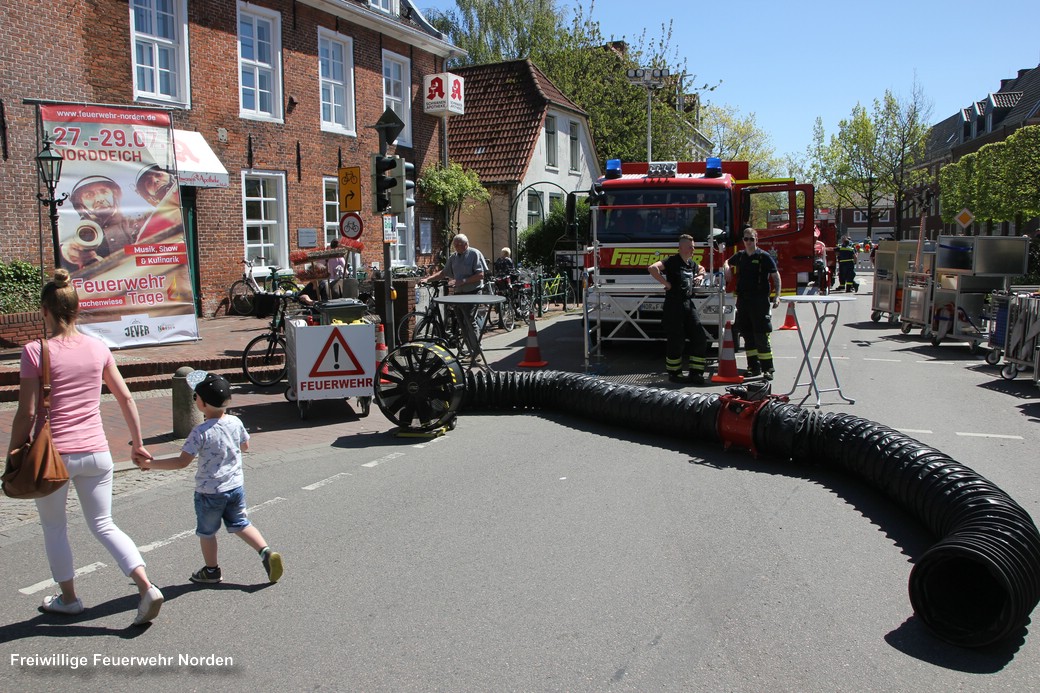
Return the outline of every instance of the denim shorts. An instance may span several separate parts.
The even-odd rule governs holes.
[[[246,510],[244,487],[240,486],[229,491],[212,494],[194,493],[194,503],[197,520],[196,535],[202,537],[212,537],[216,535],[222,519],[228,532],[237,532],[250,525]]]

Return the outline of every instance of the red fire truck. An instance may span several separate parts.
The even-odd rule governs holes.
[[[586,307],[588,346],[612,340],[647,340],[661,338],[660,318],[663,307],[663,288],[648,275],[647,266],[676,252],[678,236],[687,233],[695,239],[695,259],[712,273],[695,298],[702,322],[716,340],[726,321],[733,319],[734,299],[723,283],[721,269],[726,258],[742,248],[740,232],[747,222],[759,231],[759,247],[776,258],[785,294],[803,293],[811,281],[815,241],[813,220],[798,216],[799,209],[814,209],[814,187],[787,179],[750,180],[748,163],[711,158],[704,162],[680,162],[622,163],[617,160],[608,160],[604,177],[594,185],[590,195],[592,244],[585,256],[585,268],[589,276]],[[797,222],[773,229],[766,223],[767,211],[780,209]]]

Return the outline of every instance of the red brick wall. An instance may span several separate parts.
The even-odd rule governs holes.
[[[40,311],[30,313],[0,314],[0,348],[9,348],[23,345],[28,342],[43,336],[43,321]]]
[[[298,228],[324,228],[323,177],[336,175],[338,164],[362,167],[363,216],[366,222],[364,264],[382,263],[381,220],[369,213],[369,154],[378,150],[377,132],[371,128],[382,112],[382,48],[411,58],[413,148],[391,149],[415,164],[417,170],[440,161],[440,119],[422,114],[421,88],[423,75],[442,69],[440,58],[290,0],[260,0],[253,4],[281,12],[283,104],[292,96],[299,103],[280,125],[239,118],[237,47],[237,7],[234,0],[191,0],[188,4],[191,94],[191,110],[174,110],[175,128],[201,131],[229,172],[231,187],[199,189],[197,212],[203,314],[212,315],[219,307],[231,282],[240,276],[244,245],[241,196],[241,172],[247,169],[251,139],[253,170],[284,173],[286,182],[289,249],[296,249]],[[40,254],[36,194],[34,109],[21,103],[26,97],[119,104],[134,103],[127,0],[68,0],[58,3],[4,3],[4,13],[13,19],[0,24],[0,98],[4,103],[11,154],[0,166],[0,241],[4,258],[36,261]],[[357,137],[321,132],[317,53],[317,29],[320,25],[353,38]],[[435,239],[442,215],[420,203],[415,216],[435,218]],[[47,34],[58,40],[51,51],[24,37]],[[44,258],[52,257],[47,220],[43,218]],[[217,128],[227,130],[227,143],[218,142]]]

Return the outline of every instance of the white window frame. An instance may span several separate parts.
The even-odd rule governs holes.
[[[569,121],[569,171],[576,172],[580,170],[580,124],[576,121]]]
[[[323,245],[327,248],[331,240],[339,237],[339,219],[340,215],[339,204],[339,182],[337,177],[323,177]]]
[[[544,202],[541,193],[534,190],[529,190],[527,198],[527,227],[529,228],[535,224],[544,220],[545,212]]]
[[[415,239],[414,208],[409,207],[404,216],[394,216],[393,219],[397,233],[397,239],[395,243],[390,244],[391,266],[413,266],[415,262]]]
[[[369,6],[374,10],[396,16],[400,15],[400,9],[399,0],[369,0]]]
[[[278,12],[240,1],[238,7],[236,24],[240,117],[246,119],[283,123],[281,17]],[[254,41],[256,20],[271,22],[271,61],[267,63],[244,59],[242,49],[241,26],[243,19],[250,19],[254,23]],[[262,111],[260,105],[260,92],[258,79],[250,89],[256,92],[255,108],[247,109],[243,98],[246,87],[243,81],[243,72],[248,69],[258,78],[263,73],[268,73],[270,78],[271,111]]]
[[[884,209],[876,211],[877,223],[886,223],[890,221],[890,209]],[[860,210],[854,210],[853,223],[867,223],[867,213]]]
[[[321,105],[321,130],[347,135],[356,136],[354,72],[353,59],[353,43],[351,38],[320,27],[318,31],[318,63],[319,101]],[[334,45],[339,47],[343,53],[342,80],[324,76],[323,45]],[[326,119],[325,115],[326,101],[325,94],[326,88],[343,90],[343,120]]]
[[[557,120],[556,116],[551,115],[547,115],[545,121],[546,167],[556,169],[558,168],[558,139]]]
[[[282,172],[254,170],[243,170],[241,174],[241,182],[244,258],[248,259],[260,255],[264,257],[264,267],[254,269],[254,275],[266,276],[270,273],[266,266],[273,265],[281,267],[288,267],[289,243],[286,189],[286,175]],[[274,183],[274,196],[247,197],[248,187],[246,182],[250,179],[259,179]],[[269,242],[250,243],[248,230],[266,226],[271,227]],[[261,205],[261,218],[249,219],[248,206],[249,201],[259,201]],[[273,212],[274,218],[269,217],[269,212]]]
[[[176,26],[174,38],[169,38],[138,32],[136,18],[138,2],[147,3],[154,22],[156,0],[130,0],[129,5],[130,23],[129,21],[134,100],[174,105],[190,108],[190,93],[189,44],[187,14],[187,0],[169,0],[173,8],[173,20]],[[172,94],[164,94],[158,91],[159,78],[158,53],[163,48],[173,52],[172,78],[176,93]],[[139,72],[142,68],[153,72],[152,79],[156,89],[150,91],[145,89],[139,78]],[[151,66],[141,64],[138,60],[138,44],[149,47],[153,62]]]
[[[394,143],[398,146],[412,147],[411,90],[411,61],[406,57],[385,49],[382,52],[382,67],[384,108],[392,108],[404,123],[404,127]],[[397,82],[392,74],[388,76],[388,69],[395,65],[399,66],[401,74],[400,84],[401,96],[392,93],[387,89],[388,83]]]

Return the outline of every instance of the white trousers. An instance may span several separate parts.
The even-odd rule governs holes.
[[[113,523],[111,512],[114,462],[110,451],[89,453],[76,453],[62,455],[70,477],[70,483],[75,485],[77,494],[87,525],[93,534],[109,552],[125,575],[145,564],[135,543]],[[73,554],[69,542],[66,508],[69,484],[65,484],[61,489],[45,497],[35,500],[44,535],[46,552],[53,580],[60,583],[74,578]]]

